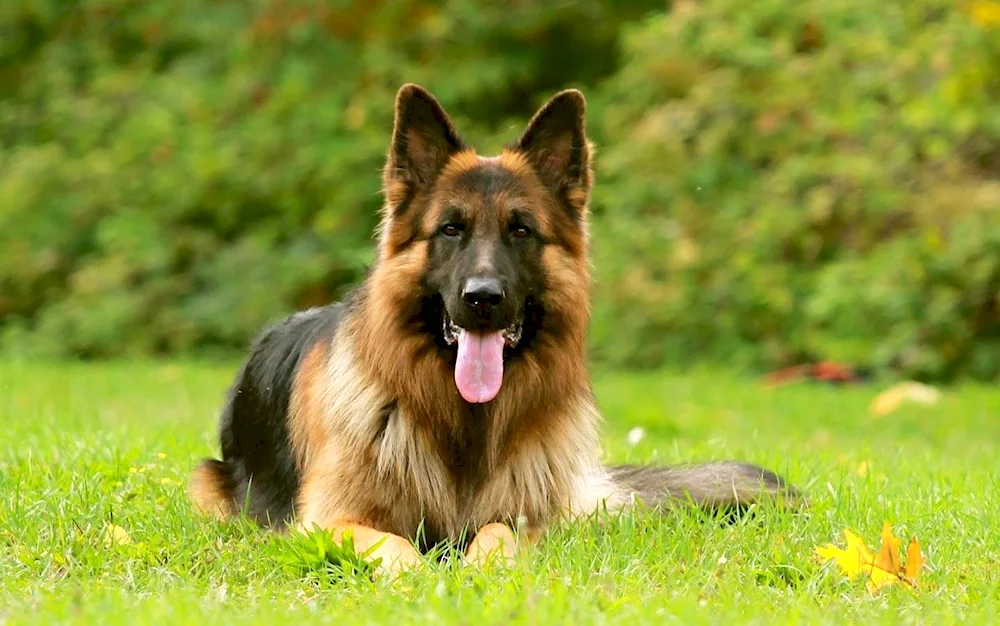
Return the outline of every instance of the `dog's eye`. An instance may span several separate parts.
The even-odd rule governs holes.
[[[441,233],[448,237],[456,237],[460,235],[464,229],[464,227],[462,224],[454,223],[447,223],[441,227]]]
[[[519,238],[523,238],[527,237],[531,234],[531,230],[527,227],[523,225],[517,225],[511,226],[511,233],[514,237]]]

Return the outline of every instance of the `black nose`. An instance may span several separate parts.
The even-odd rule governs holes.
[[[475,277],[467,280],[464,286],[462,294],[463,300],[469,305],[475,307],[483,307],[485,306],[494,307],[500,304],[503,298],[503,293],[498,279],[492,278]]]

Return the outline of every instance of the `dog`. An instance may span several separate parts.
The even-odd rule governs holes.
[[[590,313],[588,205],[592,186],[592,146],[586,134],[586,100],[579,90],[560,91],[537,111],[518,140],[496,156],[481,156],[461,138],[439,101],[420,85],[406,84],[396,93],[394,126],[383,174],[384,201],[378,233],[378,255],[366,278],[343,301],[296,313],[258,335],[229,393],[219,428],[222,460],[206,460],[195,469],[188,489],[198,511],[224,518],[244,513],[270,528],[326,529],[339,541],[349,532],[359,553],[368,550],[382,572],[400,572],[422,562],[422,552],[443,542],[459,547],[471,563],[514,558],[519,540],[536,541],[554,520],[631,506],[637,500],[653,507],[686,501],[705,508],[746,506],[767,497],[792,503],[798,493],[775,473],[750,464],[726,461],[690,467],[602,466],[600,458],[601,419],[586,368],[586,342]]]

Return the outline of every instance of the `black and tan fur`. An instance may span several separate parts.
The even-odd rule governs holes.
[[[586,369],[586,338],[590,307],[587,204],[592,183],[591,148],[585,133],[585,101],[577,90],[558,93],[533,118],[519,141],[495,157],[481,157],[463,142],[438,102],[419,86],[406,85],[397,94],[394,130],[384,173],[385,200],[378,259],[366,281],[343,302],[298,313],[260,334],[233,386],[221,420],[222,461],[208,460],[196,469],[191,482],[192,498],[201,510],[229,517],[244,508],[260,522],[280,528],[291,521],[308,530],[315,524],[338,533],[350,529],[359,550],[385,539],[375,553],[392,570],[420,561],[412,540],[423,523],[424,536],[417,548],[473,536],[466,553],[476,560],[498,548],[509,555],[514,539],[511,529],[519,519],[534,539],[556,518],[590,513],[603,504],[612,510],[629,504],[636,495],[650,505],[687,500],[710,507],[748,504],[762,495],[796,496],[777,475],[752,465],[724,462],[688,468],[603,467],[600,462],[600,420]],[[503,384],[494,400],[478,404],[467,403],[455,389],[455,350],[442,335],[442,321],[451,318],[496,329],[519,320],[520,339],[504,348]],[[476,318],[455,294],[470,274],[495,276],[505,287],[495,310]]]

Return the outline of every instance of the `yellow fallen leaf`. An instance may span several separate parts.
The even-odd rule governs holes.
[[[876,417],[882,417],[897,410],[905,402],[910,402],[927,405],[932,405],[938,402],[940,398],[940,392],[935,388],[924,384],[913,382],[905,382],[894,385],[874,398],[869,408],[870,413]]]
[[[900,563],[899,550],[900,540],[893,535],[888,520],[883,524],[881,548],[877,556],[870,551],[860,537],[848,529],[843,530],[847,545],[846,549],[842,549],[830,543],[816,548],[815,553],[825,561],[834,560],[845,575],[852,580],[863,573],[867,579],[867,587],[872,594],[877,593],[884,587],[901,582],[915,588],[919,571],[923,564],[923,560],[918,543],[914,536],[907,549],[907,561],[905,567]]]
[[[872,594],[876,594],[884,588],[890,585],[901,581],[898,575],[873,565],[869,570],[866,585],[868,589]]]
[[[126,545],[130,543],[130,538],[127,532],[122,527],[112,524],[108,524],[105,529],[104,536],[105,544],[109,546],[116,545]]]
[[[1000,25],[1000,3],[992,0],[974,0],[970,5],[968,11],[974,23],[980,26],[986,27]]]
[[[869,590],[874,593],[884,587],[899,581],[901,569],[898,551],[900,540],[893,535],[887,519],[884,523],[881,535],[882,544],[879,553],[876,557],[869,573],[868,586]]]
[[[899,572],[901,568],[899,558],[898,549],[901,541],[893,535],[888,520],[885,519],[881,535],[882,545],[879,553],[875,560],[875,564],[882,569],[891,572]]]
[[[904,576],[910,584],[916,586],[918,574],[924,563],[924,560],[921,553],[918,541],[916,537],[912,537],[907,549],[907,560],[904,571]]]
[[[852,579],[864,571],[866,567],[873,562],[874,556],[868,549],[861,538],[848,529],[843,530],[847,545],[847,549],[841,549],[830,543],[816,548],[815,552],[825,560],[834,560],[845,574]]]

